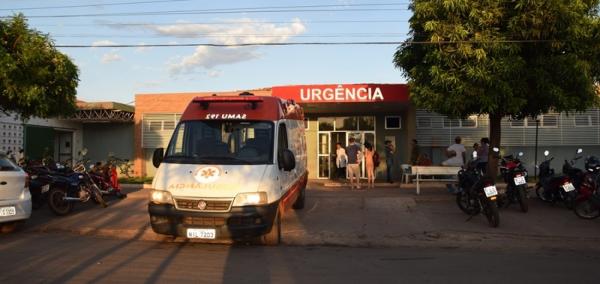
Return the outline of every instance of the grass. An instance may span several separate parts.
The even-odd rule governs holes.
[[[119,183],[130,184],[151,184],[152,182],[153,177],[128,177],[130,178],[125,177],[121,177],[120,179],[119,177]]]

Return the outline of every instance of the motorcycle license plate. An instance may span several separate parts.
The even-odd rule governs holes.
[[[45,193],[49,191],[50,187],[50,185],[48,184],[41,187],[41,193]]]
[[[565,192],[569,192],[575,190],[575,188],[573,184],[571,183],[566,183],[562,186]]]
[[[496,187],[493,185],[491,186],[484,187],[484,191],[486,195],[486,197],[490,197],[495,196],[498,194]]]
[[[16,215],[16,208],[13,206],[9,206],[11,207],[0,207],[0,216],[4,216],[2,217],[8,216],[12,216]]]
[[[519,186],[520,185],[526,184],[526,181],[524,176],[518,176],[514,178],[514,181],[515,185]]]
[[[216,237],[216,230],[214,229],[196,229],[188,228],[187,231],[187,238],[211,239],[215,239]]]

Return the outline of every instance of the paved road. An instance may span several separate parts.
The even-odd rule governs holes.
[[[298,246],[263,247],[212,245],[189,243],[171,243],[129,240],[105,239],[89,236],[78,236],[67,234],[19,232],[0,236],[0,283],[336,283],[563,283],[598,283],[600,256],[597,252],[565,250],[511,249],[496,250],[491,249],[413,248],[369,248]]]
[[[352,191],[341,188],[328,188],[312,183],[307,192],[307,202],[304,210],[287,212],[283,221],[283,238],[286,245],[323,245],[365,247],[432,247],[474,247],[501,248],[506,246],[519,247],[586,249],[600,249],[600,220],[581,220],[562,206],[549,206],[534,198],[530,199],[530,212],[525,214],[520,212],[516,206],[501,211],[501,223],[499,228],[490,228],[482,215],[470,219],[457,208],[452,195],[446,194],[443,188],[425,187],[422,196],[415,196],[413,189],[384,187],[370,191]],[[111,200],[109,208],[103,209],[90,203],[78,206],[70,216],[56,217],[46,208],[34,212],[32,219],[21,228],[28,232],[61,232],[127,239],[165,241],[171,240],[153,233],[149,226],[147,210],[148,190],[134,189],[126,200]]]

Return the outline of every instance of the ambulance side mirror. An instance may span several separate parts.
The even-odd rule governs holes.
[[[164,156],[164,148],[156,148],[153,154],[152,162],[155,168],[158,168],[162,161]]]
[[[288,149],[284,149],[279,151],[279,168],[284,170],[285,171],[290,171],[294,169],[296,164],[295,161],[295,157],[292,151]]]

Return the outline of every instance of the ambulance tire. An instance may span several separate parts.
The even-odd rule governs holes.
[[[281,242],[281,216],[279,208],[278,209],[275,216],[272,227],[270,232],[262,236],[262,244],[268,246],[276,246],[280,244]]]
[[[292,206],[292,208],[296,210],[303,209],[305,205],[305,188],[300,189],[300,193],[297,198],[297,199]]]

